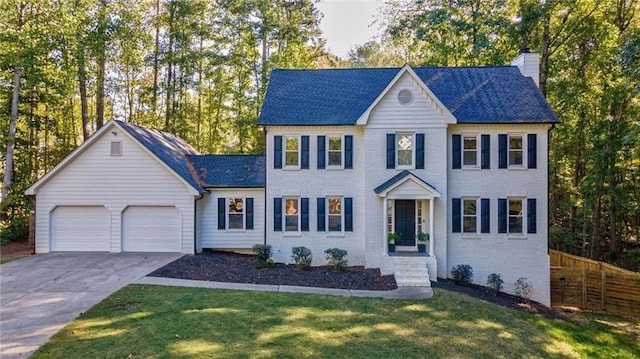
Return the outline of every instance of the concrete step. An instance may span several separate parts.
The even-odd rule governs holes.
[[[399,287],[413,287],[417,286],[426,287],[430,287],[431,284],[428,271],[426,267],[417,267],[403,266],[402,269],[399,268],[394,271],[394,275],[396,282]]]

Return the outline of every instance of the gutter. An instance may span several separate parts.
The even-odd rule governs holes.
[[[194,254],[198,254],[197,249],[197,202],[202,199],[204,198],[205,193],[209,193],[210,192],[205,190],[205,192],[202,192],[198,197],[194,199],[194,248]]]
[[[550,182],[549,178],[550,172],[550,146],[551,142],[552,132],[556,125],[556,123],[552,123],[547,132],[547,207],[547,250],[549,255],[549,248],[550,240],[549,242],[550,214],[549,216],[550,211],[549,207],[550,199]]]
[[[263,238],[263,244],[267,246],[267,210],[268,206],[267,195],[267,160],[269,155],[266,150],[266,144],[268,140],[267,137],[267,126],[263,126],[263,130],[265,138],[265,170],[264,172],[265,176],[264,181],[265,185],[264,186],[264,215]]]

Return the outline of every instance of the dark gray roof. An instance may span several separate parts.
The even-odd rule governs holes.
[[[400,70],[400,68],[361,68],[357,69],[290,70],[277,69],[272,72],[258,123],[262,125],[354,125],[357,120],[382,92]],[[531,78],[525,78],[515,66],[497,66],[495,67],[425,67],[413,69],[418,76],[456,118],[459,123],[555,123],[559,121]]]
[[[434,189],[436,189],[425,181],[416,175],[407,170],[404,170],[392,177],[388,180],[374,189],[374,191],[377,195],[381,193],[393,186],[405,178],[411,175],[424,184]]]
[[[188,158],[202,186],[206,188],[213,187],[234,188],[255,188],[264,187],[266,182],[265,177],[265,172],[266,168],[264,155],[189,155]]]
[[[164,163],[198,191],[203,192],[203,188],[194,178],[191,173],[186,157],[188,155],[196,155],[199,153],[183,140],[171,134],[140,126],[135,125],[121,121],[116,121],[120,126],[135,138]]]

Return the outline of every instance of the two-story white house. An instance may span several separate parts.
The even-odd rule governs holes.
[[[292,246],[306,246],[312,250],[315,265],[324,264],[324,250],[335,247],[347,249],[349,264],[381,269],[383,274],[395,274],[398,285],[430,285],[430,280],[451,277],[451,268],[462,263],[473,267],[475,283],[484,284],[489,273],[501,273],[507,292],[513,292],[513,282],[524,276],[534,287],[533,299],[549,305],[548,214],[548,131],[559,121],[537,88],[538,54],[522,53],[510,66],[443,68],[438,67],[304,70],[273,70],[259,120],[267,138],[265,156],[200,155],[181,140],[164,133],[112,120],[26,192],[36,195],[37,214],[36,247],[38,252],[76,250],[197,252],[205,248],[243,251],[263,242],[273,247],[275,261],[290,262]],[[105,174],[88,185],[81,184],[90,172]],[[390,236],[396,238],[395,249],[388,246]],[[93,241],[83,240],[91,230]],[[425,253],[417,250],[424,243]]]

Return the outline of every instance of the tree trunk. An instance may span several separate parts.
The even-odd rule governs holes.
[[[13,92],[11,106],[11,116],[8,137],[7,137],[6,160],[2,191],[2,196],[0,206],[3,210],[6,205],[13,172],[13,157],[15,146],[15,139],[17,123],[20,87],[21,71],[20,67],[16,66],[13,71]]]
[[[98,46],[97,61],[96,92],[96,130],[101,128],[104,123],[104,101],[105,91],[104,87],[105,81],[106,51],[107,41],[106,37],[107,19],[107,10],[108,0],[101,0],[102,7],[99,11],[100,17],[97,32],[97,37],[99,42]]]
[[[155,39],[154,50],[153,73],[153,92],[151,108],[155,116],[157,116],[157,108],[158,86],[158,78],[159,56],[159,47],[160,25],[160,0],[156,0],[155,28]]]
[[[78,79],[80,96],[81,112],[81,117],[83,140],[87,140],[90,134],[90,128],[88,112],[86,79],[85,54],[84,41],[82,35],[82,29],[79,27],[76,31],[76,37],[77,47],[76,52],[78,71]],[[80,0],[76,0],[75,6],[75,10],[80,12]]]

